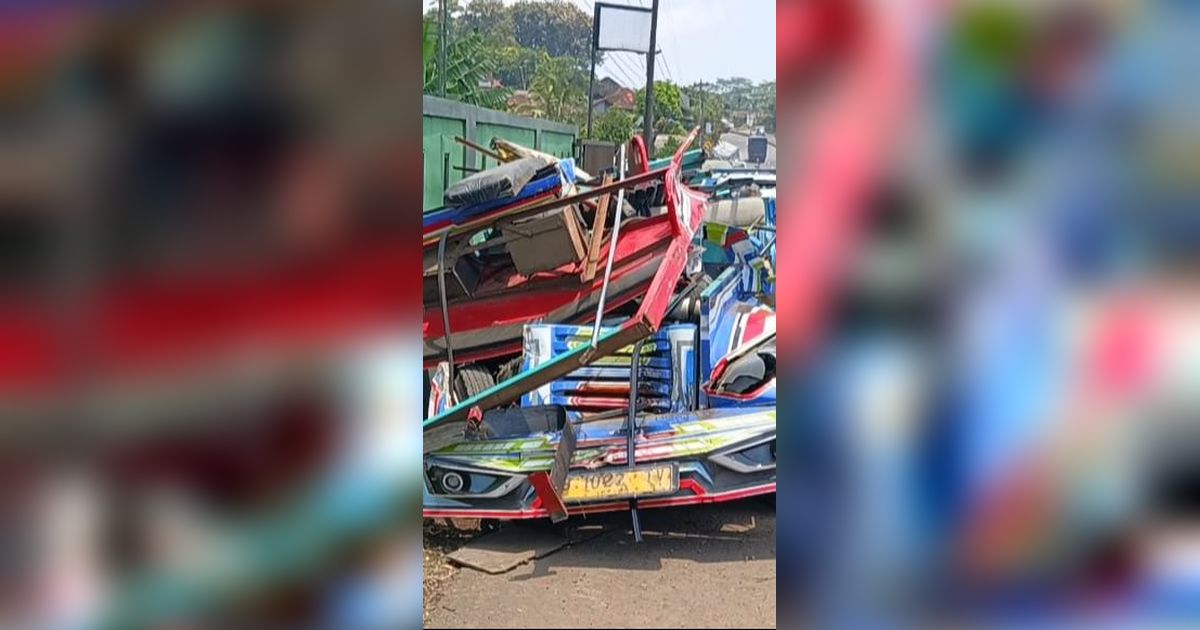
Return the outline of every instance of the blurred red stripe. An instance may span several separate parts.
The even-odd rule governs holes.
[[[415,236],[401,235],[369,246],[363,244],[322,265],[297,270],[168,281],[127,281],[99,297],[89,332],[96,351],[92,367],[111,374],[134,375],[216,359],[249,345],[265,350],[318,346],[354,336],[374,327],[400,324],[417,312],[420,287],[418,249],[412,246]],[[59,344],[53,311],[13,302],[0,313],[0,392],[62,386],[67,368],[83,349]]]
[[[780,325],[781,340],[790,356],[802,358],[820,332],[821,318],[844,265],[856,247],[867,198],[876,182],[888,146],[903,122],[914,90],[910,61],[911,51],[901,34],[901,25],[880,14],[845,7],[852,2],[780,3],[778,29],[781,93],[792,94],[808,77],[814,63],[840,58],[832,84],[832,97],[803,122],[792,100],[784,99],[781,146],[789,147],[781,164],[780,190],[782,210],[779,214],[780,266],[778,309],[788,323]]]

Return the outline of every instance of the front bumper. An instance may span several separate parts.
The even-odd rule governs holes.
[[[679,490],[672,495],[638,499],[638,509],[720,502],[773,493],[776,487],[775,452],[775,408],[712,409],[688,414],[668,414],[644,417],[635,443],[637,464],[668,461],[677,464],[679,471]],[[528,476],[549,470],[557,435],[539,434],[512,439],[463,442],[427,455],[424,464],[424,517],[433,518],[528,519],[550,517]],[[625,465],[627,444],[621,419],[580,425],[576,430],[579,444],[572,462],[572,471]],[[571,515],[629,510],[629,500],[566,504]]]

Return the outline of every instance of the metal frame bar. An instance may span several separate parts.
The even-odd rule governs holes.
[[[628,409],[627,440],[627,467],[631,469],[636,466],[636,442],[635,438],[640,366],[640,353],[645,339],[640,339],[633,347],[631,360],[629,405]],[[643,541],[639,518],[637,497],[629,499],[633,533],[635,541],[639,543]]]
[[[607,260],[597,307],[597,312],[593,329],[593,333],[590,346],[594,349],[598,342],[611,275],[612,268],[616,254],[617,240],[618,242],[624,199],[624,188],[620,188],[618,192],[616,212],[614,216],[614,223],[610,237],[609,255]],[[625,178],[625,165],[626,145],[622,143],[619,155],[618,162],[619,176],[621,180]],[[593,224],[593,230],[603,230],[603,225]]]
[[[439,298],[443,321],[445,346],[448,359],[447,394],[450,398],[451,405],[457,404],[457,396],[455,392],[455,364],[453,346],[451,337],[452,333],[449,316],[448,303],[445,281],[446,268],[445,263],[445,250],[449,232],[445,232],[439,240],[438,249],[438,280]]]

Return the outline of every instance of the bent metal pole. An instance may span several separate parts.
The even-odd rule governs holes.
[[[619,234],[625,189],[621,188],[618,192],[616,210],[614,214],[614,223],[611,235],[603,282],[599,298],[596,316],[590,345],[595,348],[600,335],[601,323],[614,260],[616,255],[616,246]],[[618,161],[618,167],[619,179],[623,180],[625,176],[625,161],[626,145],[622,143]],[[603,229],[602,225],[593,227],[595,229]]]

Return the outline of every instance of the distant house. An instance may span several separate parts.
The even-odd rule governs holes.
[[[504,87],[503,83],[495,77],[491,77],[486,79],[480,80],[479,85],[480,88],[500,88]]]
[[[615,91],[623,87],[610,77],[603,77],[596,82],[592,91],[592,96],[593,100],[601,99]]]
[[[602,115],[610,109],[617,109],[632,112],[636,110],[636,93],[631,89],[618,86],[616,89],[604,96],[593,101],[593,109],[596,115]]]
[[[597,80],[592,90],[593,108],[595,115],[600,116],[610,109],[614,108],[631,112],[636,110],[636,92],[632,89],[621,86],[618,82],[609,77],[604,77]]]

